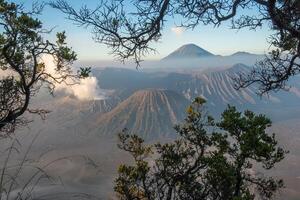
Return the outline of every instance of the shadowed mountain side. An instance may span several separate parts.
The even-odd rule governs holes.
[[[148,89],[144,90],[138,91],[121,103],[111,111],[100,116],[94,124],[92,129],[100,134],[115,134],[120,132],[126,127],[130,133],[136,133],[148,139],[168,137],[174,133],[174,125],[183,120],[185,115],[185,111],[190,102],[182,96],[170,90],[154,89]]]
[[[208,69],[202,72],[186,73],[180,73],[174,72],[170,73],[154,72],[149,73],[126,69],[107,68],[101,71],[98,78],[102,88],[114,90],[119,97],[124,100],[134,93],[136,91],[148,88],[161,88],[174,91],[182,95],[189,101],[198,96],[206,98],[208,102],[209,110],[213,113],[222,111],[228,104],[236,105],[241,108],[246,108],[258,110],[267,107],[275,109],[279,106],[299,105],[300,95],[299,85],[297,84],[288,92],[271,93],[267,96],[261,98],[256,94],[257,89],[254,85],[245,89],[241,89],[240,91],[235,90],[232,78],[241,73],[247,74],[251,68],[240,63],[229,68],[220,68]],[[299,77],[295,77],[295,80],[299,80]]]

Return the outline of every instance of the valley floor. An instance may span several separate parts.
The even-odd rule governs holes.
[[[23,152],[31,141],[35,134],[39,134],[30,152],[30,157],[34,159],[40,157],[39,162],[40,166],[51,161],[62,158],[66,158],[58,161],[47,167],[47,171],[54,177],[60,177],[63,184],[53,185],[44,184],[37,187],[35,191],[37,196],[42,195],[52,194],[51,200],[54,194],[66,193],[67,192],[86,193],[94,195],[99,199],[109,199],[114,197],[113,189],[114,179],[116,175],[118,165],[125,162],[130,162],[128,155],[118,150],[116,137],[107,137],[96,135],[84,135],[65,129],[58,130],[54,129],[46,131],[44,128],[49,126],[45,120],[44,125],[40,126],[40,131],[37,132],[32,129],[23,130],[18,136],[22,145]],[[290,151],[285,160],[281,163],[272,171],[272,175],[283,178],[287,187],[279,194],[278,199],[291,200],[298,200],[300,197],[300,133],[300,118],[298,119],[292,119],[275,123],[269,132],[275,132],[280,144]],[[69,196],[60,195],[61,198],[55,197],[57,199],[68,199]]]

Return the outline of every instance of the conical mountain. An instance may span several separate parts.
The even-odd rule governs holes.
[[[188,44],[184,45],[179,48],[164,58],[162,59],[164,60],[177,59],[194,58],[199,58],[206,57],[215,56],[215,55],[198,46],[194,44]]]
[[[175,92],[170,90],[154,89],[148,89],[142,90],[136,92],[117,106],[111,111],[99,117],[94,124],[93,132],[94,130],[101,134],[115,134],[121,131],[125,128],[131,133],[137,134],[149,139],[163,137],[174,133],[174,125],[183,120],[185,115],[185,110],[189,103],[189,101],[182,96]]]

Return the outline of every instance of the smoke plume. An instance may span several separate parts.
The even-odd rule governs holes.
[[[67,85],[63,83],[55,85],[55,90],[58,91],[62,91],[66,93],[67,94],[72,95],[79,99],[80,100],[95,100],[104,99],[105,97],[105,91],[101,89],[100,89],[97,78],[95,76],[89,75],[91,76],[83,79],[80,79],[78,83],[70,85],[70,84]],[[52,56],[44,56],[41,60],[45,63],[46,69],[46,71],[55,77],[56,76],[57,76],[55,69],[55,62]]]

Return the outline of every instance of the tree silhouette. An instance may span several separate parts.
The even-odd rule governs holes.
[[[130,58],[134,59],[138,66],[144,55],[156,50],[150,45],[161,38],[165,22],[173,16],[180,16],[180,26],[193,29],[202,24],[206,25],[211,24],[218,27],[223,21],[231,21],[231,28],[236,29],[248,28],[251,29],[256,29],[263,26],[269,26],[274,33],[270,37],[270,44],[273,48],[263,61],[259,62],[250,74],[240,74],[240,77],[236,79],[236,88],[246,87],[254,83],[259,83],[258,93],[263,94],[273,90],[285,89],[288,79],[294,75],[299,74],[300,68],[299,60],[300,54],[300,0],[232,0],[228,1],[216,0],[139,0],[130,1],[124,0],[99,1],[99,6],[93,9],[83,6],[80,10],[76,10],[64,0],[56,0],[51,3],[52,6],[60,10],[67,15],[70,20],[74,21],[77,25],[91,28],[96,42],[102,43],[107,45],[112,49],[111,53],[115,55],[123,61]],[[251,10],[251,14],[246,14],[250,12],[246,12]],[[136,9],[127,9],[132,7]]]
[[[40,4],[34,4],[32,11],[26,12],[22,5],[15,4],[4,0],[0,0],[0,61],[1,73],[5,73],[0,80],[0,137],[6,137],[9,133],[13,132],[16,125],[27,123],[26,119],[22,117],[26,111],[42,115],[48,111],[42,110],[32,110],[28,108],[31,98],[38,92],[39,88],[46,84],[52,93],[56,83],[68,83],[72,78],[72,83],[80,78],[88,77],[89,69],[82,69],[75,73],[71,70],[71,65],[76,58],[75,52],[66,45],[66,36],[64,32],[56,34],[57,38],[56,42],[51,42],[42,37],[51,32],[44,29],[41,21],[35,17],[42,11],[44,5]],[[47,55],[54,59],[55,66],[54,73],[50,72],[42,59]]]
[[[269,199],[283,186],[283,181],[272,177],[268,177],[255,171],[254,166],[260,166],[265,170],[269,170],[273,168],[275,164],[279,162],[283,159],[286,152],[282,148],[278,147],[274,134],[271,135],[266,133],[266,129],[271,126],[271,121],[263,115],[255,115],[252,111],[238,112],[235,107],[229,106],[223,113],[220,122],[217,122],[203,110],[204,100],[200,98],[196,98],[192,105],[187,110],[187,117],[183,123],[175,127],[176,132],[179,134],[179,138],[172,142],[162,144],[148,145],[144,144],[143,139],[135,135],[129,135],[125,132],[120,135],[120,148],[128,152],[132,155],[134,161],[132,165],[121,165],[118,171],[119,175],[115,182],[115,190],[119,198],[123,200],[179,200],[183,199],[240,200]]]

